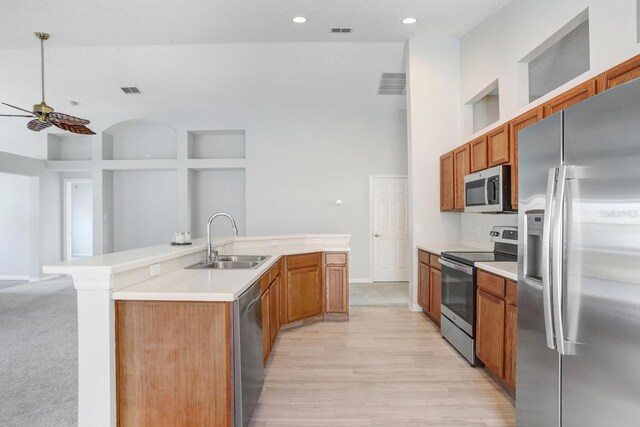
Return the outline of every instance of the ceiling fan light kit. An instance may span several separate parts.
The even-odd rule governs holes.
[[[20,108],[13,105],[2,102],[3,105],[28,113],[30,115],[0,115],[6,117],[31,117],[35,118],[27,123],[27,128],[38,132],[53,125],[63,130],[73,133],[84,135],[94,135],[95,133],[86,126],[91,121],[66,114],[57,112],[45,102],[44,57],[44,42],[50,38],[49,34],[42,32],[36,32],[35,35],[40,41],[41,46],[41,76],[42,102],[34,105],[32,111]]]

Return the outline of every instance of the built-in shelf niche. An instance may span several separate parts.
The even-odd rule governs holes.
[[[92,160],[92,138],[88,136],[69,134],[47,134],[47,159],[53,161],[69,161],[73,160],[82,161]]]
[[[205,131],[192,131],[188,132],[187,140],[188,146],[188,159],[245,159],[245,130],[207,130]]]
[[[102,156],[104,160],[177,159],[177,133],[175,129],[162,123],[149,120],[129,120],[112,126],[104,131],[102,135]]]
[[[177,170],[103,170],[103,249],[105,253],[126,250],[160,244],[169,243],[177,229]]]
[[[232,215],[236,221],[241,236],[245,234],[246,203],[245,170],[240,168],[232,169],[190,169],[188,173],[190,206],[191,210],[191,233],[193,238],[206,236],[206,224],[209,217],[216,212],[226,212]],[[233,235],[232,227],[226,218],[217,218],[212,225],[212,235],[217,236],[229,236]]]
[[[499,85],[498,80],[495,80],[466,104],[471,107],[473,130],[473,134],[485,128],[498,121],[500,117],[499,106]]]
[[[589,29],[588,8],[578,15],[525,57],[521,62],[526,67],[528,79],[528,101],[532,102],[586,72],[590,69],[590,52]]]

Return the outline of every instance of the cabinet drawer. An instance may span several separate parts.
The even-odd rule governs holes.
[[[271,268],[269,272],[269,276],[270,276],[269,280],[270,284],[281,272],[281,260],[278,260]]]
[[[268,289],[271,282],[270,275],[269,271],[260,278],[260,283],[261,293],[264,293]]]
[[[478,269],[477,278],[477,284],[478,288],[501,298],[505,298],[505,279],[488,273]]]
[[[313,254],[293,255],[287,257],[287,267],[289,270],[313,266],[321,266],[321,253],[311,253]]]
[[[418,253],[418,258],[419,262],[429,265],[429,253],[426,252],[422,250],[419,250]]]
[[[327,266],[328,265],[346,265],[347,261],[347,254],[345,253],[327,253],[325,256]]]
[[[433,254],[430,254],[429,265],[434,268],[440,270],[441,270],[441,266],[440,259],[439,257]]]
[[[506,284],[506,302],[515,306],[517,306],[517,286],[516,282],[507,279]]]

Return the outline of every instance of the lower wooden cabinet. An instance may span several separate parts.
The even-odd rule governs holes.
[[[433,254],[429,254],[425,251],[419,250],[418,275],[418,303],[426,314],[437,324],[440,325],[441,313],[441,275],[439,257]]]
[[[322,253],[316,253],[314,254],[295,255],[286,257],[286,297],[287,315],[286,322],[289,323],[321,315],[323,314],[323,298]]]
[[[270,347],[272,348],[280,328],[279,313],[280,310],[279,297],[280,277],[278,275],[273,281],[271,286],[269,290],[269,329]]]
[[[497,376],[502,378],[504,373],[504,352],[505,330],[505,301],[482,290],[479,290],[477,294],[476,350],[477,356],[484,362],[485,366]]]
[[[348,283],[348,255],[345,253],[324,253],[324,260],[325,300],[325,313],[331,316],[335,315],[343,317],[348,315],[349,302]]]
[[[490,371],[514,392],[516,385],[517,322],[517,286],[515,282],[503,278],[483,271],[479,271],[477,277],[476,338],[476,355],[485,364],[485,368]]]
[[[271,349],[270,326],[270,318],[271,320],[270,311],[271,308],[270,303],[270,289],[268,289],[262,293],[261,298],[261,302],[263,335],[263,362],[266,364],[270,354]]]

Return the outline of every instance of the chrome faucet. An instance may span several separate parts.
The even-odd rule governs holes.
[[[218,252],[213,250],[211,239],[211,227],[212,221],[216,218],[220,216],[227,217],[230,221],[234,231],[235,235],[238,236],[238,229],[235,221],[231,215],[227,213],[223,212],[219,212],[214,214],[208,219],[207,226],[207,257],[205,262],[209,263],[213,261],[218,258]]]

